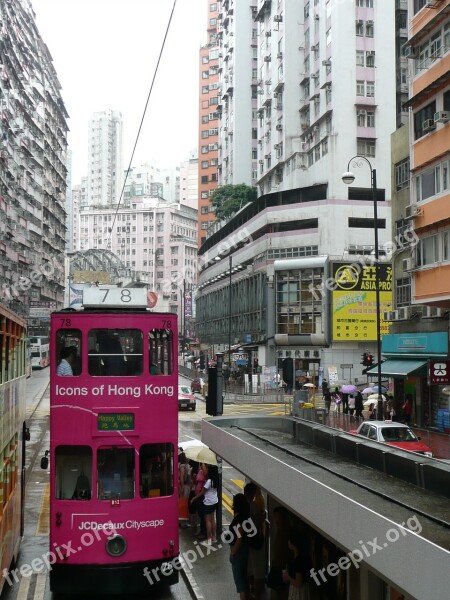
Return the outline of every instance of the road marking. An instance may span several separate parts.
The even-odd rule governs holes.
[[[232,499],[223,492],[222,493],[222,502],[226,509],[226,510],[232,514],[233,514],[232,503]]]
[[[27,600],[28,593],[30,585],[30,577],[22,577],[21,581],[20,582],[19,588],[16,600]]]
[[[35,535],[49,535],[49,511],[50,489],[50,483],[48,482],[45,486],[43,492],[40,510],[38,520],[36,531]]]
[[[45,590],[46,585],[47,575],[46,573],[38,573],[37,578],[33,600],[44,600]]]
[[[239,479],[234,479],[230,480],[240,489],[243,490],[244,486],[244,481]]]
[[[180,553],[179,558],[181,564],[183,568],[182,567],[181,573],[184,577],[188,588],[190,588],[192,591],[196,600],[201,600],[205,598],[201,592],[191,570],[188,567],[185,561],[182,553]]]

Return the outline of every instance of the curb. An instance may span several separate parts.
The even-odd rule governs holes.
[[[180,553],[180,562],[182,566],[181,573],[183,579],[186,585],[193,600],[205,600],[205,597],[200,590],[191,570],[188,567],[182,555]]]

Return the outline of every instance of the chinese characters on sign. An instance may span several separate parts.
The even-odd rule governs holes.
[[[376,293],[375,282],[376,276],[375,265],[369,265],[334,263],[332,267],[332,272],[335,283],[335,288],[332,293],[332,324],[334,341],[373,341],[377,340],[376,329]],[[383,263],[379,265],[380,317],[381,336],[389,333],[390,323],[383,320],[384,311],[390,310],[392,306],[392,268],[390,264]]]
[[[450,384],[450,361],[440,359],[435,361],[430,359],[429,364],[429,385],[445,385]]]
[[[111,413],[106,414],[104,413],[98,415],[97,420],[97,427],[99,431],[124,430],[134,430],[134,414],[130,413],[115,414]]]

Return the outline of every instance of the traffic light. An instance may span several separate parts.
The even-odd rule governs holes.
[[[373,365],[373,355],[369,353],[365,353],[362,355],[362,359],[361,364],[366,367],[369,367]]]

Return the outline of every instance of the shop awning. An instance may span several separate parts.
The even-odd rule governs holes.
[[[414,372],[427,365],[427,361],[425,360],[388,359],[381,364],[381,374],[385,376],[396,377],[405,377]],[[378,371],[377,365],[366,371],[367,375],[376,376]]]

